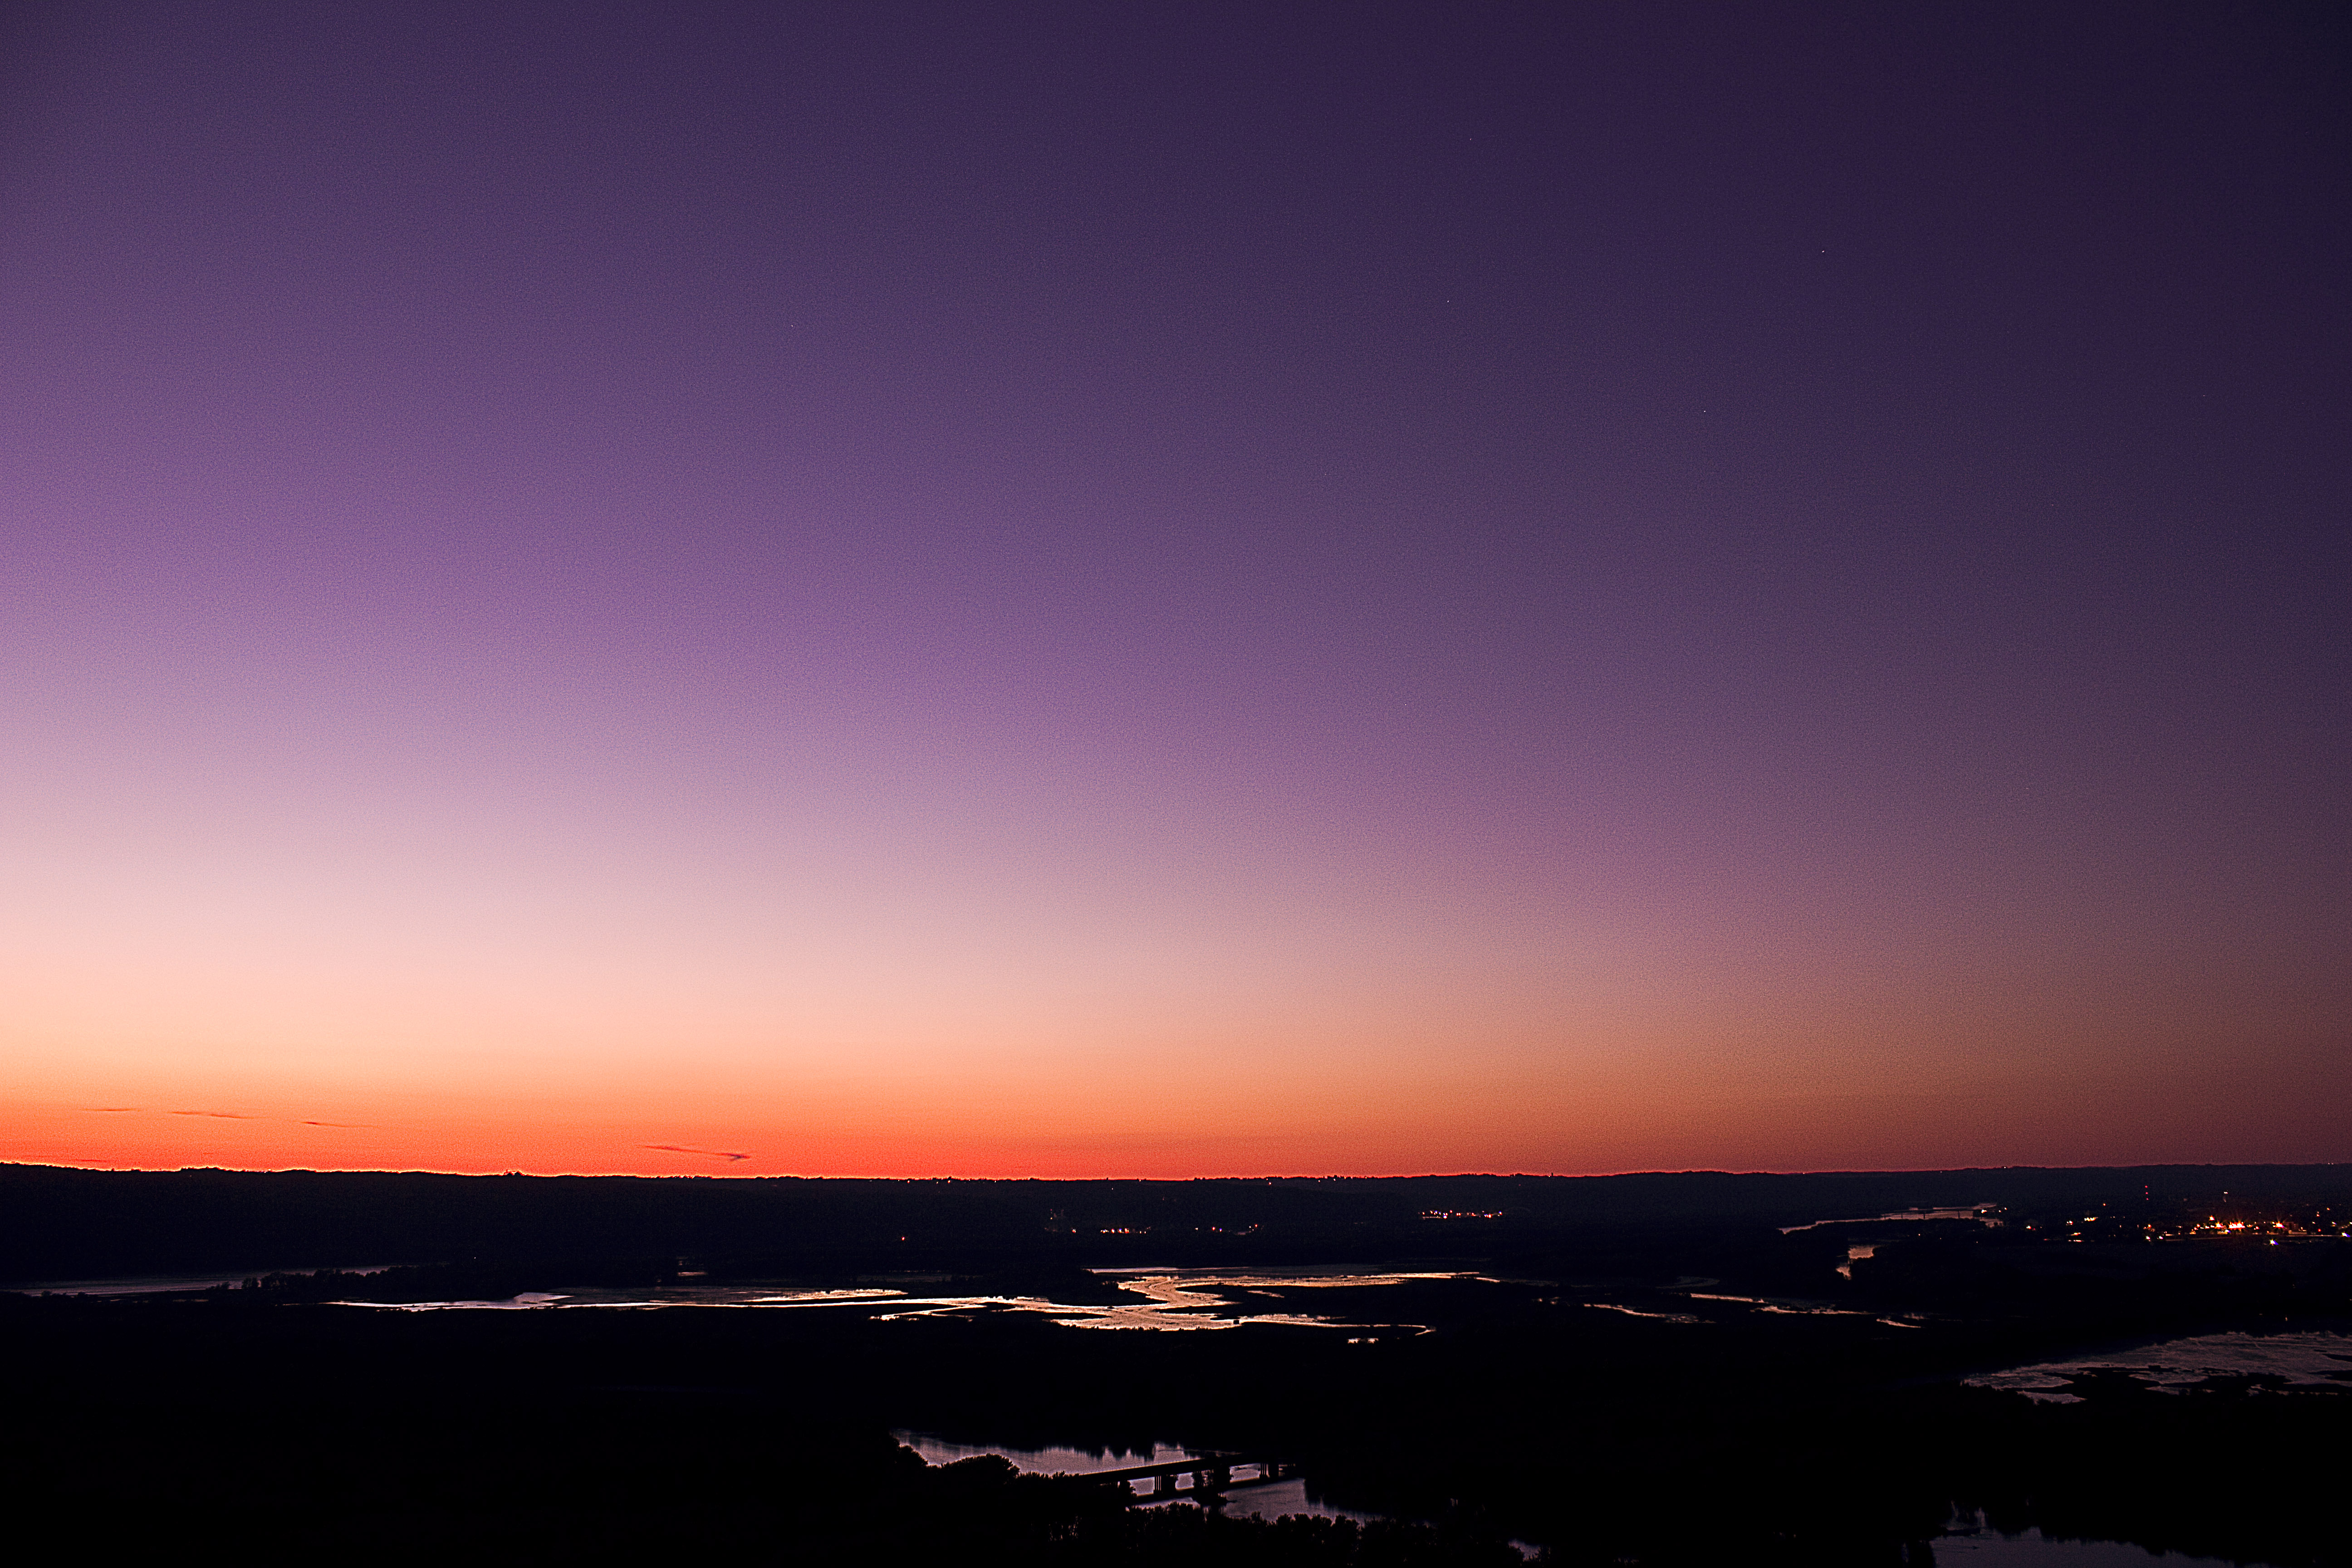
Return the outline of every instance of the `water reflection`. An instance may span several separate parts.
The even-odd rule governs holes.
[[[582,1289],[570,1292],[524,1292],[509,1299],[409,1301],[335,1300],[325,1304],[402,1311],[550,1310],[562,1308],[649,1309],[685,1306],[781,1308],[894,1304],[906,1299],[901,1291],[875,1289],[780,1290],[774,1288],[679,1287],[646,1291]]]
[[[972,1458],[994,1456],[1005,1458],[1018,1470],[1039,1474],[1090,1474],[1146,1465],[1177,1462],[1206,1458],[1202,1452],[1156,1442],[1148,1449],[1111,1447],[1090,1449],[1055,1446],[1039,1448],[1016,1448],[1001,1446],[959,1444],[926,1434],[894,1429],[893,1437],[917,1451],[929,1464],[944,1465]]]
[[[1952,1532],[1931,1542],[1938,1568],[2147,1568],[2158,1563],[2189,1568],[2200,1563],[2221,1568],[2224,1560],[2158,1552],[2126,1542],[2058,1540],[2043,1536],[2038,1529],[2007,1537],[1983,1525],[1980,1520],[1964,1519],[1954,1524]]]
[[[1222,1510],[1229,1515],[1270,1520],[1295,1515],[1351,1520],[1364,1524],[1380,1520],[1381,1515],[1340,1508],[1309,1497],[1304,1478],[1292,1478],[1255,1486],[1240,1485],[1227,1493]]]
[[[1993,1204],[1979,1204],[1975,1205],[1911,1209],[1887,1212],[1875,1215],[1825,1219],[1779,1227],[1781,1234],[1788,1235],[1828,1226],[1896,1222],[1919,1222],[1947,1220],[1972,1221],[1998,1226],[2001,1205]]]
[[[1705,1325],[1709,1320],[1694,1314],[1664,1312],[1642,1310],[1619,1304],[1595,1301],[1583,1304],[1590,1309],[1617,1312],[1628,1316],[1690,1325]]]
[[[1148,1451],[1135,1448],[1087,1449],[1061,1447],[1033,1448],[955,1443],[926,1434],[899,1430],[892,1435],[932,1464],[944,1465],[976,1457],[998,1456],[1023,1471],[1038,1474],[1086,1474],[1212,1458],[1202,1451],[1156,1442]],[[1268,1482],[1236,1478],[1213,1503],[1227,1515],[1273,1520],[1286,1515],[1304,1515],[1371,1522],[1381,1516],[1337,1507],[1310,1497],[1304,1478],[1295,1477]],[[1129,1482],[1139,1499],[1151,1495],[1151,1482]],[[1171,1500],[1192,1500],[1188,1480]]]
[[[529,1292],[503,1300],[477,1300],[399,1302],[347,1300],[331,1304],[404,1311],[713,1307],[749,1309],[863,1308],[873,1311],[879,1321],[1008,1312],[1034,1314],[1074,1328],[1172,1331],[1225,1330],[1251,1324],[1420,1331],[1420,1324],[1358,1322],[1329,1314],[1303,1310],[1285,1298],[1288,1292],[1392,1287],[1410,1281],[1451,1280],[1493,1281],[1475,1273],[1412,1271],[1367,1273],[1305,1268],[1244,1271],[1154,1268],[1094,1270],[1137,1300],[1105,1304],[1059,1302],[1045,1297],[993,1295],[913,1295],[896,1288],[781,1289],[773,1287],[672,1286],[652,1290],[578,1289],[567,1292]]]
[[[102,1297],[200,1292],[217,1289],[240,1289],[255,1280],[271,1277],[298,1278],[330,1272],[355,1277],[384,1273],[392,1265],[361,1267],[278,1268],[251,1271],[235,1276],[214,1274],[197,1276],[140,1277],[92,1280],[43,1282],[8,1288],[9,1294]]]
[[[1724,1302],[1748,1306],[1762,1313],[1783,1315],[1834,1316],[1874,1316],[1869,1312],[1827,1305],[1797,1299],[1780,1299],[1693,1291],[1689,1293],[1691,1300]]]
[[[2326,1387],[2352,1385],[2352,1336],[2335,1332],[2311,1331],[2259,1336],[2238,1331],[2182,1338],[2121,1352],[2034,1364],[1967,1378],[1969,1385],[2017,1391],[2040,1403],[2075,1403],[2081,1396],[2066,1392],[2074,1381],[2099,1373],[2121,1373],[2161,1391],[2174,1391],[2215,1377],[2256,1377],[2277,1380],[2286,1386]]]
[[[1250,1310],[1234,1298],[1238,1293],[1268,1298],[1279,1309],[1283,1291],[1388,1287],[1418,1280],[1491,1280],[1469,1272],[1346,1273],[1309,1268],[1285,1268],[1238,1272],[1201,1269],[1102,1269],[1091,1271],[1108,1278],[1116,1277],[1120,1289],[1145,1298],[1144,1303],[1080,1310],[1082,1315],[1056,1319],[1072,1326],[1099,1328],[1196,1329],[1230,1328],[1251,1323],[1369,1328],[1381,1325],[1346,1322],[1327,1315],[1257,1306]]]

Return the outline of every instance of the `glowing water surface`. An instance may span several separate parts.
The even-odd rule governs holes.
[[[1958,1220],[1988,1223],[2000,1212],[2000,1205],[1979,1204],[1971,1205],[1922,1208],[1890,1211],[1874,1215],[1826,1219],[1778,1227],[1785,1235],[1830,1226],[1900,1222]]]
[[[930,1464],[942,1465],[985,1455],[1000,1456],[1022,1471],[1039,1474],[1083,1474],[1205,1458],[1202,1452],[1156,1442],[1150,1451],[1051,1447],[1041,1448],[964,1445],[910,1431],[894,1431],[895,1438],[918,1451]],[[1288,1515],[1304,1515],[1371,1522],[1382,1516],[1338,1507],[1310,1497],[1304,1478],[1293,1477],[1270,1482],[1240,1479],[1230,1484],[1214,1505],[1225,1515],[1271,1520]],[[1173,1500],[1191,1500],[1190,1478],[1184,1478]],[[1139,1496],[1148,1494],[1149,1484],[1129,1483]],[[1532,1554],[1532,1549],[1517,1542],[1525,1556]]]
[[[1327,1315],[1288,1310],[1281,1296],[1289,1291],[1394,1286],[1409,1280],[1486,1279],[1470,1272],[1347,1272],[1309,1268],[1245,1270],[1121,1268],[1093,1270],[1139,1300],[1108,1304],[1066,1303],[1041,1297],[991,1295],[915,1296],[897,1288],[809,1289],[723,1286],[668,1286],[651,1290],[579,1289],[566,1292],[527,1292],[509,1299],[397,1302],[349,1300],[331,1304],[401,1311],[670,1308],[864,1309],[882,1321],[1001,1312],[1032,1313],[1074,1328],[1170,1331],[1221,1330],[1256,1324],[1362,1329],[1417,1330],[1420,1325],[1352,1323]]]
[[[1094,1449],[1055,1446],[1036,1448],[961,1444],[908,1430],[893,1430],[892,1436],[915,1450],[930,1465],[945,1465],[973,1458],[994,1456],[1003,1458],[1018,1470],[1037,1474],[1084,1474],[1206,1458],[1202,1451],[1156,1442],[1148,1449],[1108,1447]]]
[[[2290,1386],[2346,1386],[2352,1384],[2352,1334],[2307,1331],[2264,1335],[2228,1332],[2183,1338],[2122,1352],[2041,1363],[1974,1376],[1965,1380],[1970,1385],[2012,1390],[2042,1403],[2079,1403],[2079,1395],[2065,1392],[2072,1379],[2100,1371],[2120,1371],[2161,1391],[2171,1391],[2217,1376],[2275,1376]]]
[[[1937,1564],[1971,1568],[2147,1568],[2157,1563],[2189,1568],[2196,1564],[2212,1564],[2220,1568],[2225,1560],[2156,1552],[2126,1542],[2056,1540],[2032,1529],[2011,1538],[1984,1526],[1980,1520],[1963,1518],[1953,1524],[1952,1532],[1931,1542]]]
[[[248,1279],[268,1277],[306,1277],[331,1270],[321,1268],[252,1269],[235,1276],[220,1275],[131,1277],[89,1280],[42,1282],[8,1288],[7,1294],[104,1297],[202,1292],[216,1289],[241,1289]],[[331,1272],[357,1276],[384,1273],[392,1265],[372,1266],[335,1268]]]

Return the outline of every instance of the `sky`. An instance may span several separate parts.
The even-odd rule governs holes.
[[[213,0],[16,8],[0,36],[0,1159],[102,1166],[1087,1177],[2352,1160],[2352,556],[2345,524],[2352,458],[2352,27],[2330,5],[280,5]]]

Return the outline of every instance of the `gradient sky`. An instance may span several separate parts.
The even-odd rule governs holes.
[[[257,5],[212,1],[20,7],[0,68],[0,1159],[117,1165],[1082,1176],[2352,1159],[2352,556],[2347,19],[2337,5]]]

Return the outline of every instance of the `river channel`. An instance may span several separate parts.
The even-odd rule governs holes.
[[[1219,1269],[1120,1268],[1092,1270],[1133,1300],[1079,1304],[1031,1296],[925,1294],[887,1284],[831,1289],[673,1285],[652,1289],[582,1289],[562,1292],[526,1292],[509,1299],[411,1301],[344,1300],[331,1304],[402,1311],[656,1309],[683,1307],[785,1310],[859,1310],[887,1321],[1007,1312],[1039,1315],[1066,1326],[1084,1329],[1191,1331],[1225,1330],[1255,1323],[1381,1331],[1418,1331],[1420,1324],[1364,1321],[1308,1310],[1320,1293],[1397,1286],[1411,1281],[1484,1280],[1485,1277],[1464,1271],[1366,1272],[1314,1268]]]
[[[998,1446],[960,1444],[910,1431],[894,1431],[893,1436],[936,1466],[988,1455],[1002,1457],[1020,1470],[1038,1474],[1084,1474],[1206,1458],[1202,1452],[1161,1443],[1146,1451],[1062,1447],[1024,1448]],[[1304,1479],[1294,1477],[1271,1482],[1236,1482],[1223,1493],[1222,1510],[1228,1515],[1275,1519],[1289,1514],[1370,1521],[1381,1516],[1339,1508],[1310,1497]],[[1189,1500],[1190,1479],[1181,1479],[1176,1500]],[[1130,1488],[1141,1496],[1145,1489],[1130,1481]]]
[[[1979,1516],[1956,1517],[1947,1534],[1932,1542],[1937,1564],[1956,1568],[2147,1568],[2158,1563],[2179,1568],[2226,1568],[2223,1560],[2154,1552],[2129,1543],[2051,1539],[2035,1530],[2007,1536],[1986,1526]],[[891,1434],[933,1465],[946,1465],[978,1457],[997,1456],[1027,1473],[1077,1475],[1206,1458],[1202,1452],[1159,1442],[1148,1449],[1089,1449],[1064,1447],[1030,1447],[961,1443],[904,1429]],[[1302,1477],[1265,1483],[1231,1485],[1217,1504],[1226,1515],[1272,1520],[1290,1514],[1371,1521],[1382,1516],[1335,1507],[1311,1496]],[[1534,1559],[1539,1550],[1529,1542],[1513,1542],[1524,1558]],[[1129,1483],[1141,1497],[1149,1483]],[[1173,1501],[1190,1500],[1189,1490],[1180,1490]]]

